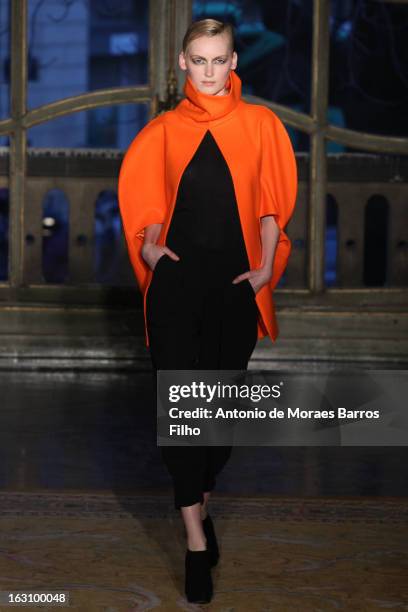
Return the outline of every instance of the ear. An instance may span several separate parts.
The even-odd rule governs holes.
[[[179,54],[178,58],[179,66],[183,71],[187,70],[187,64],[186,66],[185,56],[182,50]]]
[[[235,69],[237,65],[238,56],[236,52],[234,50],[233,54],[232,59],[231,69]]]

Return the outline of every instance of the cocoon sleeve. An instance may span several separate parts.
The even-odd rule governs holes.
[[[118,183],[118,193],[119,207],[130,260],[136,276],[139,287],[143,291],[146,285],[149,267],[140,254],[144,239],[144,228],[150,224],[163,223],[165,219],[166,209],[165,164],[165,147],[163,126],[156,118],[151,121],[139,132],[130,145],[124,156],[120,169]]]
[[[297,166],[294,151],[288,134],[282,122],[274,112],[266,107],[266,112],[261,125],[261,136],[262,144],[260,181],[261,185],[261,193],[259,209],[259,217],[273,215],[280,229],[279,239],[276,247],[270,284],[271,289],[275,288],[286,267],[291,248],[291,243],[284,230],[294,211],[297,194]]]

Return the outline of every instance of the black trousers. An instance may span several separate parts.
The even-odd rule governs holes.
[[[239,267],[239,259],[220,253],[194,249],[194,253],[184,253],[179,261],[172,260],[167,254],[161,256],[156,265],[146,299],[146,310],[151,358],[154,374],[159,370],[195,369],[204,370],[230,369],[245,370],[257,341],[257,326],[258,310],[253,289],[248,280],[232,285],[233,278],[248,269],[245,263]],[[192,505],[198,502],[203,503],[203,493],[214,490],[217,476],[228,461],[232,450],[231,446],[193,446],[161,446],[162,457],[173,480],[175,509]]]

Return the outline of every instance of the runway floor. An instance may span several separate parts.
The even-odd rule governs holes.
[[[156,443],[156,417],[150,373],[93,373],[1,372],[0,515],[1,520],[0,575],[2,598],[9,591],[59,589],[70,593],[70,608],[83,611],[196,610],[183,597],[184,533],[179,515],[173,506],[171,483]],[[408,610],[408,505],[407,494],[408,470],[407,447],[235,447],[230,461],[219,478],[211,506],[221,546],[222,558],[214,573],[215,596],[208,609],[223,611],[248,611]],[[54,610],[54,606],[25,606],[34,610]],[[1,602],[0,610],[10,608]]]

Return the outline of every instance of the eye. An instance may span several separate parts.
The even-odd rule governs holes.
[[[201,59],[203,58],[197,58],[193,60],[192,60],[194,64],[201,64],[203,60]],[[217,63],[223,64],[226,63],[226,60],[222,58],[220,58],[214,61]]]

